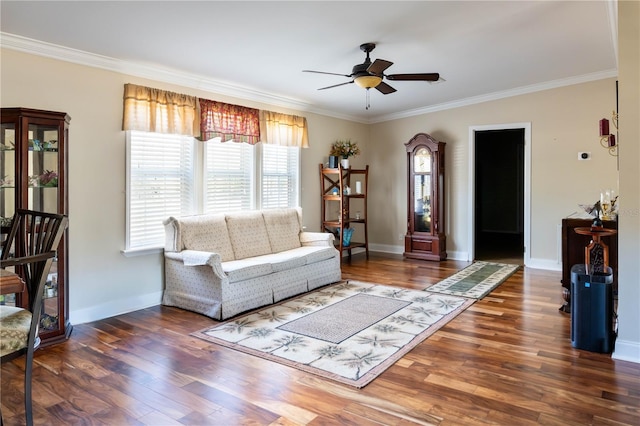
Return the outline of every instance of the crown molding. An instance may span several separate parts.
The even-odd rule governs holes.
[[[555,80],[492,93],[429,106],[430,107],[419,108],[393,114],[378,117],[371,123],[374,123],[406,118],[429,113],[467,106],[511,97],[578,84],[604,79],[617,77],[618,73],[617,69],[613,69],[605,71],[593,73],[562,79]]]
[[[139,77],[230,96],[238,98],[296,110],[304,111],[363,124],[371,124],[400,119],[502,99],[515,96],[608,78],[617,77],[617,69],[551,81],[493,93],[453,101],[415,109],[363,119],[355,116],[339,114],[329,110],[319,109],[304,101],[288,97],[268,93],[251,88],[219,81],[200,75],[188,73],[173,69],[125,61],[7,33],[0,31],[0,47],[40,56]]]
[[[309,103],[296,99],[264,92],[252,88],[219,81],[200,75],[154,65],[149,65],[126,61],[28,38],[0,31],[0,47],[30,54],[120,73],[206,91],[295,110],[300,110],[351,121],[364,122],[360,118],[347,115],[341,115],[334,112],[315,108]]]

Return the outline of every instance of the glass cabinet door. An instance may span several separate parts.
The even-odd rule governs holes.
[[[0,225],[3,229],[3,233],[11,225],[11,221],[15,211],[16,199],[16,160],[15,137],[15,126],[12,122],[6,124],[2,124],[0,138],[0,190],[1,194],[0,203]]]
[[[2,241],[4,241],[9,231],[15,210],[16,200],[16,168],[15,123],[3,123],[1,127],[0,140],[0,224],[2,237]],[[5,305],[15,306],[16,302],[15,294],[7,294],[5,295],[0,295],[0,304]]]
[[[59,136],[59,126],[37,124],[29,123],[28,128],[28,209],[52,213],[57,213],[59,196],[58,190],[59,172],[58,144]],[[55,256],[45,286],[43,300],[43,307],[40,324],[41,332],[57,331],[59,327],[59,308],[60,304],[58,300],[58,257]]]
[[[28,209],[53,213],[58,213],[58,183],[59,171],[58,150],[57,146],[58,140],[58,127],[33,124],[29,124],[28,129],[28,180],[29,192]]]

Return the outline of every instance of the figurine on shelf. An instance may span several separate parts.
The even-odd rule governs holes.
[[[4,175],[0,180],[0,187],[12,187],[13,185],[13,178],[7,175]]]
[[[4,151],[15,150],[15,145],[13,142],[9,141],[9,145],[3,144],[5,143],[0,143],[0,151]]]
[[[603,223],[600,217],[601,215],[601,208],[600,201],[597,201],[594,206],[595,214],[595,218],[591,226],[591,229],[600,229],[603,227]]]
[[[42,151],[42,146],[40,140],[36,139],[30,139],[28,142],[28,149],[32,151]]]
[[[58,187],[58,175],[56,171],[45,170],[42,174],[38,175],[29,176],[29,187],[36,187],[40,186],[45,187]]]
[[[56,149],[54,146],[57,142],[57,140],[51,140],[43,143],[43,147],[44,151],[57,151],[57,147]]]

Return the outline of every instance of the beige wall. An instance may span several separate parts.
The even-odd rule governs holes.
[[[369,160],[374,173],[371,182],[382,184],[382,190],[373,192],[370,202],[375,212],[390,203],[399,207],[383,216],[372,218],[376,234],[376,244],[397,245],[399,236],[406,228],[406,154],[403,145],[417,132],[426,132],[446,143],[446,217],[447,251],[465,260],[470,249],[468,244],[469,216],[469,126],[530,123],[532,136],[531,145],[531,240],[530,255],[533,266],[555,269],[560,268],[559,259],[558,227],[562,218],[578,210],[578,204],[592,203],[598,200],[601,189],[618,187],[617,159],[599,146],[598,119],[610,116],[615,106],[615,79],[608,79],[544,91],[372,125]],[[579,151],[591,151],[592,160],[578,161]]]

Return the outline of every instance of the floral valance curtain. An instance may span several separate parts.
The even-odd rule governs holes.
[[[232,139],[237,142],[245,142],[251,144],[255,144],[260,141],[259,111],[256,109],[204,99],[199,99],[200,105],[200,122],[201,140],[206,141],[218,137],[224,142]]]
[[[302,117],[260,110],[260,132],[262,141],[266,143],[287,146],[294,146],[304,148],[308,148],[308,134],[306,117]]]
[[[125,84],[124,97],[123,130],[137,130],[150,132],[176,134],[191,136],[197,135],[197,101],[195,97],[132,84]]]

